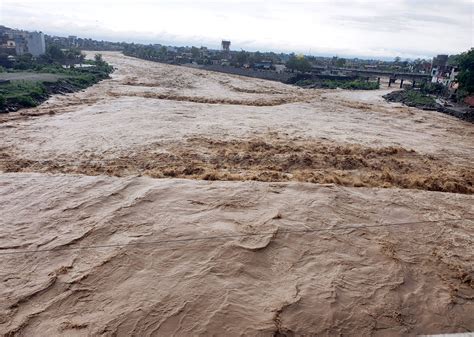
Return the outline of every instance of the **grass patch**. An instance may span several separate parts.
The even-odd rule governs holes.
[[[23,107],[33,107],[38,105],[38,102],[46,98],[47,96],[47,91],[45,86],[41,82],[21,81],[16,81],[11,83],[0,85],[0,96],[4,98],[0,100],[0,108],[4,108],[11,105],[17,105]]]
[[[361,80],[323,80],[315,79],[317,80],[309,79],[304,79],[296,82],[295,84],[298,86],[305,87],[324,88],[331,89],[335,89],[339,88],[349,90],[376,90],[380,87],[379,83],[375,82],[369,82]]]
[[[408,106],[431,110],[437,109],[438,105],[433,97],[424,93],[422,90],[406,89],[407,90],[395,91],[390,93],[384,96],[384,98],[391,102],[400,102]]]
[[[338,88],[350,90],[376,90],[380,88],[379,83],[375,82],[370,82],[359,80],[348,81],[334,80],[326,80],[322,82],[322,87],[325,88],[334,89]]]
[[[435,107],[436,103],[434,98],[430,96],[424,94],[418,91],[412,90],[407,90],[405,93],[405,99],[407,104],[410,103],[416,105],[420,105],[431,106]]]
[[[31,81],[21,80],[3,84],[0,84],[0,112],[16,111],[21,108],[30,107],[35,107],[48,98],[51,94],[58,93],[66,93],[84,89],[98,82],[103,79],[108,78],[114,68],[102,61],[94,67],[71,69],[61,69],[55,66],[47,67],[43,67],[38,71],[32,72],[42,72],[47,70],[51,73],[58,73],[68,75],[54,82],[46,81]]]

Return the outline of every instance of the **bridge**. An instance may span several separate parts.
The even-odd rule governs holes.
[[[377,77],[379,81],[381,77],[389,77],[389,87],[398,80],[400,80],[400,87],[402,87],[404,81],[411,81],[412,85],[414,86],[416,82],[427,82],[431,80],[431,75],[418,73],[397,72],[376,70],[347,68],[334,67],[312,66],[312,73],[314,74],[321,73],[321,71],[333,71],[345,73],[349,76],[370,77]]]

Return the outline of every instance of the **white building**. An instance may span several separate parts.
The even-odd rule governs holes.
[[[44,34],[41,32],[30,32],[32,33],[27,33],[25,38],[26,42],[27,49],[29,53],[36,57],[45,54],[46,51]]]

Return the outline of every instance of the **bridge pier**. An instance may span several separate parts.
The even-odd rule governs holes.
[[[400,89],[402,89],[404,80],[402,77],[400,84]]]

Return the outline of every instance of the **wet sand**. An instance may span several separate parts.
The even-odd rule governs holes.
[[[1,117],[0,124],[0,272],[0,331],[3,335],[120,336],[305,336],[362,335],[389,336],[474,331],[473,231],[474,220],[473,178],[474,126],[449,116],[387,103],[380,97],[388,90],[365,92],[305,90],[283,84],[143,61],[106,52],[103,57],[118,68],[112,78],[81,92],[55,97],[39,107]],[[435,221],[442,219],[465,219],[457,221]]]

